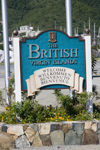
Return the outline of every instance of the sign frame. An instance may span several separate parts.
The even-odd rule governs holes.
[[[22,63],[21,56],[22,58],[21,53],[21,45],[22,41],[24,43],[26,43],[26,40],[33,39],[33,40],[37,39],[40,35],[46,32],[48,32],[57,31],[62,33],[66,35],[69,39],[73,38],[77,38],[79,41],[83,41],[84,43],[84,60],[85,74],[85,86],[84,87],[86,90],[87,86],[86,71],[86,48],[85,44],[86,46],[85,39],[81,36],[70,36],[66,33],[60,30],[56,29],[48,29],[50,30],[46,30],[40,33],[36,36],[32,37],[24,37],[24,38],[20,40],[20,65],[21,79],[21,90],[23,91],[27,91],[27,89],[25,90],[23,90],[22,81]],[[40,90],[48,90],[53,89],[51,90],[58,89],[70,89],[70,87],[62,88],[56,87],[58,88],[44,88]],[[59,65],[58,66],[59,68]],[[45,69],[45,66],[44,67]]]

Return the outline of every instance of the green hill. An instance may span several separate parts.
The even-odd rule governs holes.
[[[45,30],[47,29],[54,28],[54,23],[56,19],[57,30],[58,29],[59,29],[61,25],[64,30],[65,26],[65,0],[7,0],[8,6],[8,11],[9,29],[10,33],[16,28],[20,26],[21,25],[30,25],[30,24],[34,26],[34,29],[36,29],[39,25],[41,30]],[[74,29],[74,28],[79,27],[79,32],[81,33],[83,32],[84,22],[85,22],[87,27],[88,29],[88,24],[89,16],[91,19],[91,29],[93,29],[93,25],[94,21],[96,24],[96,28],[98,31],[98,27],[100,26],[100,0],[72,0],[72,6],[73,24],[73,31]]]

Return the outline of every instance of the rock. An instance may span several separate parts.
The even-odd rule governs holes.
[[[91,127],[91,128],[95,133],[97,130],[97,123],[93,123]]]
[[[17,141],[15,140],[19,137],[15,135],[13,137],[14,141]]]
[[[39,124],[38,128],[40,136],[41,135],[50,134],[50,124],[48,123],[44,123],[46,124]]]
[[[91,129],[92,122],[90,121],[86,121],[84,127],[85,131],[87,129]]]
[[[100,134],[98,134],[98,135],[99,145],[100,143]]]
[[[27,131],[26,130],[29,126],[28,125],[24,125],[23,127],[23,131]]]
[[[24,134],[23,130],[23,126],[19,125],[13,125],[15,126],[11,126],[7,129],[7,133],[14,135],[20,136]]]
[[[61,130],[62,128],[63,127],[59,124],[51,124],[51,130],[50,131],[52,132],[56,130]]]
[[[83,135],[82,144],[86,145],[89,144],[98,144],[99,142],[98,136],[97,133],[90,129],[89,129],[85,130],[85,131]]]
[[[72,123],[68,124],[63,124],[62,127],[63,132],[66,133],[71,129],[72,129]]]
[[[39,147],[43,146],[42,143],[41,139],[40,138],[39,133],[37,132],[34,137],[33,144],[34,147]]]
[[[98,135],[99,143],[100,145],[100,122],[99,121],[97,125],[98,131]]]
[[[100,122],[98,122],[97,126],[98,130],[98,134],[100,134]]]
[[[51,146],[52,145],[50,137],[50,135],[41,135],[41,138],[43,146]]]
[[[4,125],[2,127],[2,132],[7,132],[8,127]]]
[[[74,123],[73,125],[73,129],[77,134],[78,135],[84,134],[83,133],[83,123]]]
[[[96,122],[92,123],[91,121],[89,121],[85,122],[84,130],[85,129],[92,129],[95,133],[97,130],[97,123]]]
[[[75,131],[71,130],[69,132],[65,134],[65,145],[81,145],[81,141],[82,137],[77,135]]]
[[[15,144],[16,144],[16,148],[23,148],[30,147],[30,144],[25,135],[20,136],[22,137],[17,138]]]
[[[35,124],[31,124],[30,127],[34,129],[35,132],[39,131],[38,130],[38,125],[34,123]]]
[[[26,135],[30,143],[31,142],[32,143],[34,138],[35,132],[33,128],[29,127],[28,127],[25,132]]]
[[[11,135],[5,133],[1,133],[0,136],[0,150],[6,149],[5,150],[7,149],[14,148],[15,144],[14,146],[14,140]]]
[[[64,135],[63,131],[59,130],[57,130],[52,132],[51,133],[50,135],[51,139],[52,145],[64,145]]]

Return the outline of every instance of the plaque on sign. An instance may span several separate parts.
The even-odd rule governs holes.
[[[72,87],[73,89],[80,93],[80,92],[84,91],[82,90],[83,82],[83,78],[78,75],[80,74],[75,73],[75,71],[71,69],[63,67],[50,67],[42,69],[41,69],[37,71],[35,71],[33,75],[31,75],[29,79],[26,80],[27,84],[28,92],[28,96],[34,95],[36,91],[39,91],[39,89],[45,86],[54,85],[64,85]]]

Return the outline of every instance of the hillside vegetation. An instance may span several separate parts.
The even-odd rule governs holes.
[[[9,29],[10,33],[16,28],[20,26],[21,25],[30,25],[30,24],[35,27],[33,28],[35,29],[39,26],[41,30],[49,29],[54,27],[55,19],[56,21],[56,25],[58,30],[59,29],[61,25],[64,30],[65,26],[65,0],[7,0],[8,7],[8,11]],[[100,26],[100,0],[72,0],[72,6],[73,24],[73,32],[75,27],[79,27],[79,32],[81,33],[83,32],[84,22],[85,22],[87,27],[88,29],[88,24],[89,16],[91,19],[91,29],[93,29],[93,25],[94,21],[96,24],[96,28],[98,31],[98,27]]]

